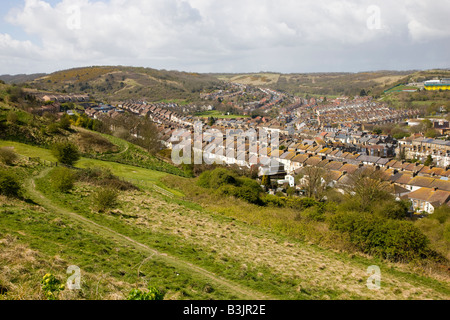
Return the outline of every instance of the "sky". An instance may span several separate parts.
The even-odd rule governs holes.
[[[356,72],[386,70],[422,70],[436,68],[450,68],[450,1],[446,0],[267,0],[22,0],[0,0],[0,74],[45,73],[76,67],[107,65],[133,66],[204,73],[237,73],[265,71],[287,73],[332,72]]]

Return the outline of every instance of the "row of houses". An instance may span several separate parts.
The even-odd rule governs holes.
[[[450,165],[450,141],[433,139],[421,137],[411,136],[411,137],[400,140],[398,149],[396,150],[397,154],[404,153],[404,156],[408,159],[416,159],[425,162],[429,155],[438,166],[445,167]]]

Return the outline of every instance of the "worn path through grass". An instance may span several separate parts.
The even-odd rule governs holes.
[[[38,176],[26,181],[25,186],[31,199],[45,208],[59,214],[69,217],[85,226],[89,231],[96,232],[108,238],[121,243],[126,242],[132,245],[138,250],[143,251],[149,255],[149,259],[157,259],[181,269],[197,274],[207,279],[225,291],[229,292],[236,295],[241,299],[248,300],[263,300],[272,299],[272,297],[260,293],[232,282],[223,278],[219,277],[213,273],[208,271],[193,264],[180,259],[158,251],[146,245],[134,240],[111,229],[94,222],[80,215],[58,206],[36,189],[35,184],[35,180],[44,176],[48,173],[50,169],[46,169]]]

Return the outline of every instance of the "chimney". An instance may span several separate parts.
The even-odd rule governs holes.
[[[417,176],[417,172],[414,172],[413,174],[413,178],[415,178]]]
[[[343,175],[347,175],[348,172],[347,171],[343,171],[342,175],[343,173]]]
[[[394,169],[393,174],[395,175],[399,173],[400,172],[396,169]]]
[[[326,160],[328,158],[325,156],[320,157],[322,158],[322,161]]]
[[[360,165],[359,163],[359,168],[363,168],[364,166],[365,165],[361,163]]]
[[[438,191],[438,189],[439,188],[435,187],[433,189],[434,192]]]
[[[343,165],[344,167],[347,163],[348,162],[343,162],[342,166]]]

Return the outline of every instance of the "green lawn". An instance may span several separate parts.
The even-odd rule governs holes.
[[[248,116],[238,115],[224,115],[224,113],[220,111],[216,110],[212,110],[214,111],[206,111],[197,113],[193,116],[208,118],[211,117],[223,119],[233,119],[244,118],[248,118]]]

